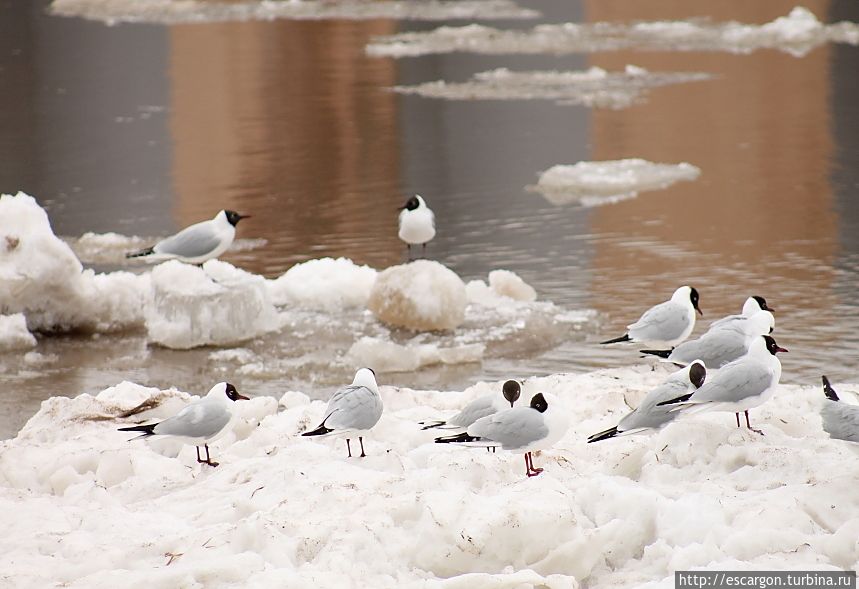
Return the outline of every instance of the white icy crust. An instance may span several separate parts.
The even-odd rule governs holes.
[[[347,258],[322,258],[295,265],[278,278],[269,282],[269,289],[274,303],[279,306],[296,305],[310,309],[333,310],[345,307],[366,307],[377,274],[376,270],[365,265],[357,265]]]
[[[522,454],[488,452],[431,443],[434,433],[420,430],[416,422],[450,416],[474,398],[498,390],[502,382],[480,383],[462,392],[429,392],[380,386],[386,411],[366,442],[367,459],[347,459],[343,441],[301,438],[299,434],[314,425],[325,404],[297,392],[236,402],[239,418],[230,432],[211,447],[219,468],[197,465],[193,446],[164,446],[131,438],[115,428],[172,414],[190,400],[186,394],[123,383],[94,396],[49,399],[15,439],[0,443],[0,503],[7,531],[0,567],[17,587],[109,588],[140,585],[153,589],[212,586],[271,587],[280,586],[418,588],[513,587],[673,587],[673,571],[697,568],[729,570],[856,569],[859,564],[859,502],[854,489],[859,473],[855,444],[829,438],[822,430],[818,410],[824,398],[817,389],[781,385],[774,400],[754,411],[753,420],[766,437],[736,428],[732,414],[683,416],[656,434],[585,444],[587,436],[614,424],[668,373],[640,367],[526,379],[522,394],[528,399],[538,391],[558,395],[571,411],[571,427],[561,441],[533,459],[546,472],[526,480]],[[152,396],[164,401],[163,407],[128,419],[108,419]]]
[[[584,161],[571,165],[557,165],[541,173],[537,184],[532,189],[541,193],[553,204],[559,205],[577,202],[585,206],[593,206],[615,202],[635,197],[640,192],[666,188],[678,182],[695,180],[700,174],[700,169],[688,163],[671,164],[655,163],[636,158],[588,162]]]
[[[21,313],[17,313],[10,315],[0,315],[0,351],[23,350],[36,346],[36,338],[27,330],[26,317]]]
[[[458,27],[445,26],[424,32],[408,32],[375,38],[366,48],[369,55],[403,57],[460,51],[490,54],[557,54],[582,53],[632,48],[648,50],[719,51],[735,53],[747,53],[766,48],[777,49],[798,57],[827,42],[859,44],[859,24],[844,21],[833,24],[823,24],[807,8],[796,6],[789,14],[762,25],[751,25],[733,21],[713,22],[705,20],[636,22],[630,24],[617,22],[542,24],[530,30],[505,30],[474,24]]]

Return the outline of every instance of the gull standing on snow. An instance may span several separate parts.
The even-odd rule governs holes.
[[[230,210],[221,210],[213,219],[189,226],[178,233],[162,240],[153,246],[140,251],[126,254],[127,258],[145,257],[146,261],[157,262],[174,259],[190,264],[202,265],[205,261],[219,257],[228,249],[234,240],[237,223],[250,215],[242,215]]]
[[[780,378],[782,368],[776,354],[787,350],[778,346],[775,340],[768,334],[753,340],[746,355],[724,366],[701,387],[692,393],[659,403],[658,406],[673,405],[700,410],[732,411],[736,413],[737,426],[740,427],[739,413],[744,411],[748,430],[764,435],[762,431],[752,428],[749,422],[748,410],[757,407],[771,398],[774,394]]]
[[[822,375],[824,391],[826,398],[820,412],[823,422],[823,428],[832,438],[855,442],[859,442],[859,406],[840,402],[837,393],[831,386],[827,377]]]
[[[708,330],[735,325],[738,322],[743,322],[757,313],[762,310],[774,313],[774,309],[768,306],[766,301],[762,296],[754,295],[747,298],[743,306],[741,314],[730,315],[717,320],[711,323]]]
[[[238,392],[231,383],[221,382],[212,387],[207,395],[188,405],[175,415],[158,423],[121,428],[118,431],[142,432],[142,435],[132,439],[138,439],[156,435],[162,435],[180,438],[187,443],[196,445],[197,461],[217,468],[218,463],[211,461],[208,444],[219,438],[228,431],[227,426],[233,421],[232,402],[239,400],[249,400]],[[206,459],[202,460],[200,454],[200,444],[206,449]]]
[[[771,312],[762,310],[745,320],[732,322],[722,327],[711,330],[695,340],[686,341],[671,350],[639,350],[643,353],[657,356],[663,359],[662,361],[685,365],[696,359],[700,359],[708,369],[717,369],[745,355],[748,351],[750,343],[758,337],[773,332],[774,318]]]
[[[682,286],[675,291],[670,300],[659,304],[646,311],[637,322],[628,325],[628,332],[620,337],[601,342],[601,344],[608,344],[622,342],[636,342],[659,348],[666,347],[672,347],[685,340],[691,333],[694,327],[696,318],[695,313],[703,314],[699,307],[699,295],[697,289],[687,286]]]
[[[382,414],[383,406],[373,370],[369,368],[362,368],[357,371],[352,384],[342,388],[335,392],[329,401],[324,417],[321,423],[316,429],[302,434],[302,436],[312,436],[346,434],[348,457],[352,458],[350,441],[352,437],[358,437],[361,448],[361,458],[366,456],[363,445],[363,437],[379,420]]]
[[[435,237],[435,221],[434,214],[420,195],[414,195],[401,208],[399,216],[399,228],[398,237],[407,244],[409,259],[411,259],[411,245],[422,245],[422,250],[425,254],[426,244]]]
[[[480,419],[471,424],[464,433],[436,438],[435,443],[456,443],[471,446],[485,447],[501,445],[502,450],[524,452],[526,467],[526,476],[537,476],[543,469],[534,467],[531,452],[549,448],[562,438],[569,425],[569,413],[554,396],[547,393],[539,393],[532,397],[529,407],[522,406],[506,409]]]
[[[588,443],[600,441],[615,437],[635,434],[660,429],[672,421],[679,414],[670,406],[659,406],[662,401],[671,400],[701,387],[705,380],[706,370],[704,363],[699,360],[695,360],[686,367],[674,372],[660,385],[648,393],[636,409],[622,418],[617,426],[589,436]]]

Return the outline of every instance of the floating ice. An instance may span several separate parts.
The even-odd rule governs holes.
[[[202,0],[52,0],[51,13],[62,16],[81,17],[113,24],[123,22],[182,23],[286,19],[318,20],[325,19],[351,19],[355,20],[376,19],[424,20],[475,19],[522,19],[539,17],[539,12],[521,7],[509,0],[423,0],[416,2],[401,0],[277,0],[214,2]]]
[[[572,165],[557,165],[541,173],[538,184],[527,189],[541,193],[553,204],[560,205],[572,203],[580,203],[585,206],[593,206],[615,202],[634,197],[640,192],[665,188],[677,182],[695,180],[700,174],[700,169],[688,163],[670,164],[653,163],[640,159],[625,159],[612,161],[582,162]]]
[[[447,347],[441,347],[431,343],[401,345],[386,339],[367,337],[363,337],[353,344],[347,354],[348,362],[355,366],[368,366],[379,372],[410,372],[429,365],[442,364],[456,364],[480,362],[483,357],[485,346],[481,344],[469,344]]]
[[[427,32],[409,32],[375,38],[366,48],[370,55],[400,57],[454,52],[458,51],[490,54],[513,53],[532,54],[543,53],[554,54],[583,53],[634,48],[644,50],[719,51],[735,53],[750,53],[759,49],[777,49],[798,57],[825,43],[834,42],[859,45],[859,25],[845,21],[833,24],[823,24],[807,8],[795,7],[788,15],[762,25],[751,25],[731,21],[714,23],[704,20],[638,22],[631,24],[604,22],[581,24],[572,23],[539,25],[528,31],[497,29],[474,24],[461,27],[441,27]]]
[[[269,289],[274,303],[279,306],[294,305],[313,309],[334,310],[346,307],[366,307],[377,274],[376,270],[364,265],[360,266],[345,258],[322,258],[295,265],[278,278],[269,282]]]
[[[367,307],[381,321],[389,325],[417,331],[424,331],[454,329],[463,322],[465,314],[466,296],[464,283],[454,272],[437,262],[428,260],[419,260],[406,264],[391,267],[378,274],[371,292]]]
[[[475,74],[470,81],[463,83],[453,83],[437,81],[408,86],[397,86],[393,88],[397,93],[456,100],[514,100],[537,99],[552,100],[559,104],[621,109],[640,101],[650,88],[674,84],[712,79],[711,75],[703,73],[652,73],[642,68],[628,65],[623,73],[611,73],[599,67],[593,67],[584,71],[530,71],[516,72],[503,68]]]
[[[26,317],[21,313],[9,315],[0,314],[0,352],[7,351],[28,349],[36,346],[36,338],[27,330]]]
[[[493,270],[488,274],[489,286],[494,292],[501,296],[507,297],[517,301],[532,302],[538,298],[535,289],[529,285],[514,272],[506,270]]]
[[[129,437],[115,428],[137,421],[162,418],[189,402],[188,394],[123,383],[96,395],[49,399],[15,439],[0,442],[0,507],[10,534],[0,558],[5,575],[23,587],[109,588],[144,585],[152,589],[220,584],[248,587],[300,586],[333,587],[625,587],[649,584],[673,588],[675,569],[856,569],[859,565],[859,499],[854,491],[859,469],[852,443],[829,439],[821,427],[819,390],[781,385],[774,399],[755,411],[764,437],[736,428],[730,413],[686,415],[656,434],[585,444],[586,436],[611,425],[666,375],[641,367],[525,379],[523,397],[542,391],[560,396],[571,410],[572,425],[564,439],[538,459],[545,473],[526,481],[521,455],[436,446],[416,422],[453,413],[475,397],[500,388],[500,382],[480,383],[462,392],[417,391],[380,386],[386,412],[365,443],[367,458],[346,459],[340,440],[310,441],[298,435],[314,424],[325,405],[296,391],[236,403],[240,416],[232,430],[212,447],[221,464],[217,469],[196,464],[193,446],[168,449]],[[152,398],[156,408],[129,418],[116,417]]]

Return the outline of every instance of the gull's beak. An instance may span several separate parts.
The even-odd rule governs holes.
[[[237,393],[237,400],[250,400],[249,397]]]
[[[703,313],[701,309],[697,306],[695,308],[698,314],[702,316],[703,316]]]
[[[779,346],[776,346],[776,352],[782,352],[786,353],[790,351],[785,348],[783,348]]]
[[[249,215],[240,215],[237,217],[241,220],[242,219],[250,218],[253,216]]]
[[[765,306],[763,310],[766,310],[772,313],[776,312],[775,311],[775,309],[771,307],[767,306]]]

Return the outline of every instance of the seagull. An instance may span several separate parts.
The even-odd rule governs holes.
[[[202,265],[205,261],[219,257],[229,248],[235,238],[235,227],[240,220],[251,216],[242,215],[230,210],[222,210],[211,220],[202,222],[189,226],[178,233],[162,240],[153,246],[136,252],[126,254],[126,258],[133,258],[142,257],[151,262],[158,262],[171,259],[175,259],[190,264]]]
[[[569,425],[569,414],[555,397],[547,393],[538,393],[532,397],[529,406],[513,407],[479,419],[469,426],[466,432],[454,435],[435,438],[435,443],[457,443],[465,445],[483,447],[501,444],[503,450],[524,452],[527,477],[539,475],[544,469],[534,467],[531,453],[536,450],[549,448],[562,438]]]
[[[435,223],[434,214],[420,195],[414,195],[400,208],[398,237],[407,244],[409,259],[411,259],[411,245],[422,245],[422,250],[425,254],[426,244],[435,237]]]
[[[658,406],[662,401],[670,400],[700,388],[704,382],[706,375],[706,366],[701,360],[695,360],[686,367],[671,374],[662,384],[650,391],[636,409],[622,418],[617,426],[589,436],[588,443],[596,442],[619,436],[631,435],[660,429],[673,420],[678,414],[669,406]]]
[[[699,307],[699,295],[697,289],[687,286],[682,286],[675,291],[670,300],[659,304],[646,311],[637,322],[628,325],[628,332],[620,337],[601,342],[601,344],[608,344],[622,342],[638,342],[657,348],[672,347],[685,340],[693,330],[695,323],[695,311],[703,315]]]
[[[770,311],[761,310],[745,320],[733,322],[721,328],[710,330],[697,339],[683,342],[671,350],[639,350],[645,354],[654,355],[662,358],[664,362],[670,362],[683,366],[696,359],[700,359],[708,369],[718,369],[732,361],[744,356],[748,351],[750,343],[757,337],[771,333],[774,325],[774,317]]]
[[[754,295],[747,298],[743,306],[741,314],[730,315],[717,320],[711,323],[708,330],[734,325],[738,322],[742,322],[749,318],[761,310],[769,311],[773,314],[776,310],[768,306],[766,301],[763,296]]]
[[[676,398],[658,403],[658,406],[676,405],[680,408],[706,409],[736,412],[737,427],[740,427],[739,413],[744,411],[748,430],[764,435],[762,431],[752,428],[749,422],[748,410],[764,403],[774,395],[781,373],[781,364],[775,354],[789,351],[780,347],[771,336],[765,335],[753,340],[746,355],[724,366],[703,385],[692,393],[685,394]]]
[[[190,404],[175,415],[158,423],[119,428],[119,431],[142,432],[136,439],[144,438],[155,435],[164,435],[182,438],[185,442],[196,446],[197,462],[217,467],[219,463],[211,461],[208,444],[222,436],[228,430],[227,426],[232,420],[231,401],[248,400],[248,397],[241,395],[231,383],[222,382],[213,386],[205,396]],[[200,444],[206,449],[206,459],[202,460],[200,454]]]
[[[346,438],[348,457],[352,458],[350,441],[352,437],[358,437],[361,448],[361,458],[366,456],[363,445],[363,437],[379,420],[382,414],[383,406],[373,370],[369,368],[362,368],[357,371],[352,384],[342,388],[334,393],[328,403],[325,415],[320,425],[314,430],[303,433],[302,436],[317,436],[331,434],[347,434]]]
[[[832,438],[855,442],[859,442],[859,406],[840,402],[837,393],[831,386],[827,377],[822,375],[824,391],[826,398],[820,412],[823,422],[823,428]]]

